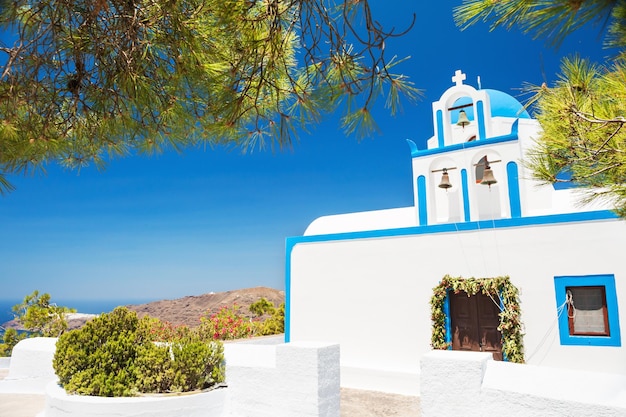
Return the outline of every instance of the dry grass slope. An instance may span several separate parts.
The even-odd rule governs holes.
[[[263,286],[217,293],[210,293],[197,296],[189,296],[177,299],[157,301],[145,304],[127,306],[132,310],[137,312],[139,316],[149,315],[171,323],[175,325],[185,325],[194,327],[200,324],[200,318],[206,313],[212,314],[216,312],[222,307],[236,305],[240,307],[240,312],[249,317],[253,316],[248,309],[249,305],[264,297],[276,306],[285,301],[285,292]]]

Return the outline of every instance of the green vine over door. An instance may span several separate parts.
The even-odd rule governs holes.
[[[472,278],[464,279],[460,277],[452,277],[447,274],[433,290],[433,295],[430,302],[431,306],[432,331],[431,344],[434,349],[449,349],[450,345],[446,336],[446,314],[444,307],[448,291],[458,293],[462,291],[471,296],[481,293],[500,301],[501,306],[499,331],[501,332],[503,341],[503,352],[507,361],[524,364],[523,339],[520,304],[518,290],[510,281],[509,276],[490,278]]]

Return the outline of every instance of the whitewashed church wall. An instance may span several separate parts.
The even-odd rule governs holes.
[[[468,277],[491,277],[508,275],[521,292],[525,351],[529,364],[626,374],[625,347],[577,346],[564,346],[560,344],[558,332],[554,277],[564,275],[614,274],[618,300],[626,300],[626,266],[623,261],[623,249],[626,245],[626,223],[614,220],[526,227],[513,227],[474,231],[351,239],[348,234],[340,240],[297,243],[289,253],[288,286],[289,307],[288,316],[290,340],[326,340],[341,343],[341,367],[356,369],[370,369],[380,372],[419,374],[419,357],[430,350],[431,321],[429,301],[434,287],[444,275]],[[626,322],[626,306],[620,306],[619,318],[622,328]],[[385,386],[378,386],[378,390],[385,391]]]
[[[316,235],[336,233],[342,233],[369,230],[375,230],[388,229],[417,226],[414,207],[407,207],[381,210],[325,216],[316,219],[306,229],[304,235]]]
[[[388,372],[418,374],[419,362],[415,352],[428,350],[428,343],[421,335],[429,331],[430,324],[422,319],[428,314],[428,295],[422,291],[416,276],[406,273],[409,263],[398,259],[406,248],[398,244],[397,239],[376,239],[348,242],[335,242],[298,245],[292,250],[289,317],[290,323],[290,340],[313,340],[316,334],[326,340],[339,343],[341,350],[342,386],[358,387],[346,384],[343,368],[372,370],[373,374]],[[367,384],[368,372],[364,372],[359,382]],[[370,388],[385,391],[383,387],[374,386]],[[417,395],[417,386],[411,394]],[[410,257],[410,253],[404,253],[404,257]]]

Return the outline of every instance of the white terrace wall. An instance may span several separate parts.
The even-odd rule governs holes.
[[[44,411],[36,417],[147,417],[172,417],[176,416],[195,417],[226,417],[225,410],[227,393],[227,389],[217,389],[205,392],[185,395],[148,396],[140,397],[105,397],[70,395],[62,388],[52,381],[45,389],[46,401]]]
[[[56,338],[38,337],[40,338],[28,338],[21,341],[13,348],[7,379],[36,378],[54,378],[55,374],[52,365],[52,361],[56,344]]]
[[[622,417],[626,415],[626,376],[542,367],[493,361],[490,353],[450,351],[432,351],[421,358],[421,405],[422,417],[472,417],[493,416],[522,417]]]
[[[276,343],[281,337],[226,344],[225,349],[227,387],[203,393],[174,396],[156,396],[113,398],[68,395],[57,384],[52,365],[56,342],[56,338],[36,338],[23,340],[15,346],[7,378],[0,381],[0,393],[38,393],[46,395],[46,407],[39,417],[91,417],[102,416],[137,417],[146,415],[164,417],[174,416],[231,417],[340,417],[339,345],[317,342],[291,343]]]
[[[227,372],[226,376],[231,403],[229,417],[340,417],[340,388],[339,345],[316,342],[303,342],[274,345],[256,345],[244,343],[225,344],[225,352],[227,363]]]
[[[19,342],[12,350],[12,356],[8,362],[8,375],[2,380],[0,380],[0,393],[8,392],[11,393],[42,393],[48,383],[57,379],[52,364],[57,338],[51,338],[39,337],[25,339]]]

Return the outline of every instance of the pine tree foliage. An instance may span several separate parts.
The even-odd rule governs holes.
[[[11,190],[11,186],[2,174],[28,172],[56,159],[71,169],[93,163],[101,167],[108,158],[136,153],[152,154],[168,147],[180,149],[190,146],[241,146],[245,150],[267,144],[289,146],[297,131],[318,122],[322,114],[348,102],[343,126],[348,133],[372,131],[371,109],[378,96],[387,96],[386,106],[396,112],[401,94],[414,100],[420,93],[405,76],[392,72],[400,61],[385,56],[385,43],[403,32],[383,29],[373,16],[367,0],[335,2],[323,0],[1,0],[0,24],[8,41],[0,45],[0,192]],[[407,31],[414,21],[407,19]]]
[[[610,21],[610,26],[619,25],[619,13],[623,13],[624,5],[614,0],[597,0],[593,1],[573,0],[558,0],[554,1],[532,0],[464,0],[462,5],[455,8],[454,15],[456,21],[463,29],[479,22],[484,22],[491,25],[491,28],[504,27],[508,29],[515,27],[521,28],[524,32],[533,34],[536,38],[545,37],[553,44],[558,45],[564,38],[575,30],[591,22],[604,24],[606,21]]]
[[[610,68],[594,65],[577,57],[563,60],[560,78],[552,88],[534,87],[538,119],[543,129],[537,144],[527,155],[527,164],[531,169],[535,178],[546,183],[573,182],[582,187],[583,194],[582,203],[589,203],[594,200],[608,200],[620,216],[626,217],[626,117],[626,67],[621,60]]]
[[[620,217],[626,217],[626,115],[626,2],[602,0],[593,1],[571,0],[547,1],[530,0],[465,0],[463,4],[455,9],[455,19],[460,26],[466,27],[481,21],[489,23],[492,28],[517,26],[528,33],[547,38],[550,43],[557,45],[573,31],[590,22],[600,22],[606,34],[603,45],[617,49],[616,55],[609,64],[598,65],[576,56],[564,59],[558,79],[554,86],[528,86],[528,90],[533,93],[529,103],[543,129],[535,147],[528,153],[526,163],[533,173],[534,178],[546,183],[571,182],[581,187],[583,204],[596,200],[608,200]]]

